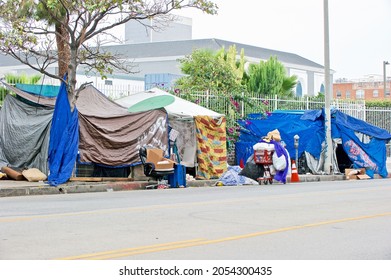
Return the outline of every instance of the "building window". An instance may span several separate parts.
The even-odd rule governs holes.
[[[350,99],[351,98],[351,94],[349,90],[347,90],[345,94],[346,94],[346,99]]]
[[[340,99],[342,96],[342,94],[340,90],[337,90],[336,94],[336,98]]]
[[[320,93],[324,94],[325,93],[325,89],[324,84],[321,84],[320,91]]]
[[[376,98],[380,95],[379,94],[378,90],[373,90],[373,97]]]
[[[386,89],[385,97],[390,97],[390,90],[388,89]]]
[[[357,90],[356,93],[356,99],[364,99],[365,97],[365,91],[361,89],[359,90]]]
[[[113,81],[111,80],[105,80],[105,85],[109,85],[112,86],[113,85]]]
[[[302,97],[302,86],[300,81],[298,81],[296,87],[296,96],[298,97]]]

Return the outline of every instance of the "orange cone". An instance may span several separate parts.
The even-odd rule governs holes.
[[[292,160],[292,165],[291,180],[289,181],[294,182],[300,182],[300,181],[298,173],[296,166],[295,160]]]

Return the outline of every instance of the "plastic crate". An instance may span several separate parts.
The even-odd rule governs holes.
[[[263,150],[255,150],[254,153],[254,162],[257,164],[270,164],[274,163],[272,161],[273,152],[275,151]]]

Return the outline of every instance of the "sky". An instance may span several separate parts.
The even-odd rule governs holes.
[[[230,0],[213,0],[219,6],[218,15],[208,15],[194,9],[183,10],[178,14],[192,18],[193,30],[193,39],[215,38],[225,40],[297,54],[324,66],[324,17],[323,8],[324,0],[242,0],[238,1]],[[383,61],[391,61],[391,0],[328,0],[330,67],[334,71],[334,79],[342,78],[357,79],[370,75],[383,75]],[[386,67],[387,76],[391,76],[391,64]]]

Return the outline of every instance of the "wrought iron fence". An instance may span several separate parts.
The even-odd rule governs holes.
[[[247,98],[247,102],[239,101],[239,116],[242,118],[251,113],[257,113],[259,112],[254,112],[253,105],[262,106],[264,107],[266,111],[272,112],[276,110],[307,110],[320,109],[325,106],[325,102],[323,98],[311,97],[297,97],[288,99],[279,97],[277,95],[273,96],[260,96],[256,94],[250,94],[246,93]],[[230,97],[220,95],[207,92],[197,92],[195,93],[182,93],[178,96],[191,101],[194,102],[214,111],[231,116],[230,111]],[[330,106],[361,120],[366,120],[366,113],[371,110],[367,108],[364,100],[351,101],[335,99],[337,100],[332,100]],[[240,97],[244,98],[244,94]],[[391,114],[391,107],[389,111]]]
[[[98,83],[94,85],[94,86],[105,95],[109,98],[113,100],[119,99],[144,90],[144,87],[140,85],[129,85],[125,84],[121,85],[109,85],[102,83]]]
[[[368,107],[365,109],[366,115],[365,121],[369,123],[390,131],[391,131],[391,108],[383,107]]]

